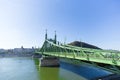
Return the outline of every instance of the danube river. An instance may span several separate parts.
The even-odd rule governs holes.
[[[95,77],[105,76],[111,74],[111,73],[94,67],[83,65],[83,64],[79,66],[75,65],[72,65],[64,62],[60,62],[60,68],[41,67],[39,67],[39,63],[38,59],[35,59],[23,57],[18,57],[14,58],[0,58],[0,80],[89,80],[94,78]]]

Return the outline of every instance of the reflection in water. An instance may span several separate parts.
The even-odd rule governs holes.
[[[40,79],[41,80],[59,80],[59,68],[52,68],[40,67],[42,68],[38,68],[40,69],[39,71],[40,75],[39,73]]]
[[[59,77],[59,68],[55,68],[45,67],[39,67],[39,60],[38,59],[34,59],[36,67],[38,72],[38,77],[39,75],[40,80],[60,80]]]
[[[86,66],[82,65],[78,67],[78,66],[71,65],[66,63],[61,63],[61,67],[59,68],[42,67],[39,67],[39,61],[38,59],[24,58],[20,58],[16,57],[18,58],[0,58],[0,80],[87,80],[85,79],[86,77],[88,80],[97,76],[105,75],[110,74],[110,73],[99,70],[99,69]],[[82,77],[80,76],[84,76]],[[85,77],[84,79],[83,77],[84,77]]]
[[[40,65],[39,64],[39,59],[35,58],[33,59],[36,66]]]
[[[62,68],[58,68],[52,67],[53,68],[49,67],[39,67],[39,60],[38,59],[34,59],[36,67],[38,72],[39,80],[87,80],[85,78],[81,77],[81,76],[76,74],[72,72]],[[66,66],[67,68],[67,65]]]

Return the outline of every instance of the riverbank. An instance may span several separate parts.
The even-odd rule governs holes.
[[[42,55],[38,54],[35,53],[35,49],[33,47],[31,48],[25,48],[21,47],[21,48],[7,49],[8,50],[2,49],[0,49],[0,58],[5,57],[31,57],[40,58],[41,56]]]
[[[33,52],[31,53],[0,53],[0,58],[7,57],[29,57],[40,58],[42,56],[40,54],[36,54]]]
[[[12,53],[0,53],[0,57],[30,57],[34,54],[24,54]]]

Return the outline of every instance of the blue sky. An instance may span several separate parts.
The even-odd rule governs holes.
[[[6,48],[6,49],[10,48],[21,47],[22,45],[25,47],[30,47],[35,46],[40,48],[43,43],[44,39],[45,29],[48,29],[48,36],[53,38],[54,37],[54,33],[55,29],[57,31],[58,39],[59,41],[64,42],[65,38],[68,43],[76,40],[80,41],[80,40],[100,47],[104,49],[113,49],[120,50],[120,35],[119,37],[120,31],[120,1],[118,0],[0,0],[0,48]]]

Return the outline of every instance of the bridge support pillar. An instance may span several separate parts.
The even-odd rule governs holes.
[[[48,57],[41,57],[39,60],[39,66],[44,67],[59,67],[60,66],[59,61],[60,60],[56,57],[46,56]]]

